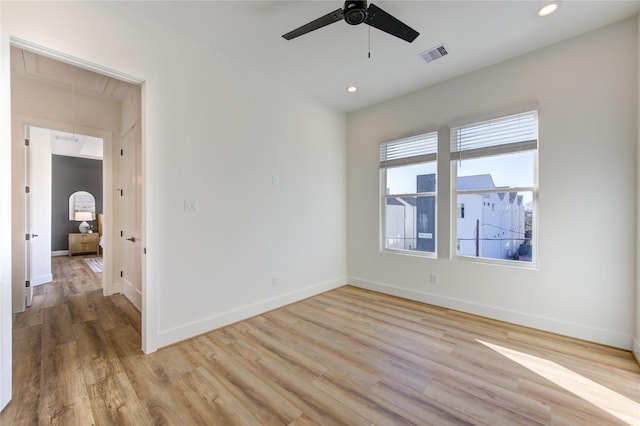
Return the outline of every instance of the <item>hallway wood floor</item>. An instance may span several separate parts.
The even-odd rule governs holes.
[[[80,256],[54,258],[54,282],[36,288],[33,306],[13,319],[14,398],[1,414],[1,425],[313,425],[479,424],[494,425],[542,424],[547,425],[640,425],[640,368],[627,352],[346,286],[143,356],[140,350],[140,313],[121,295],[102,297],[99,274],[92,273]]]

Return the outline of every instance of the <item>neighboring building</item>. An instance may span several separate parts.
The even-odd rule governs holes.
[[[456,254],[463,256],[477,256],[498,259],[511,259],[530,260],[529,240],[525,234],[525,207],[523,203],[523,197],[515,192],[501,192],[497,193],[457,195],[457,231]],[[457,190],[472,190],[497,189],[490,174],[458,177],[457,182]]]
[[[457,196],[457,231],[456,254],[462,256],[479,256],[484,258],[531,260],[530,234],[531,224],[531,215],[524,205],[522,195],[506,191],[505,192],[482,194],[466,194]],[[386,227],[387,248],[431,252],[435,251],[435,197],[399,197],[387,200]],[[458,177],[456,186],[460,190],[498,189],[490,174]],[[435,190],[435,174],[417,176],[418,190],[426,192]]]
[[[412,250],[427,252],[435,252],[435,237],[436,233],[435,224],[435,196],[407,197],[387,198],[385,236],[387,240],[384,246],[391,249]],[[436,183],[435,174],[417,175],[417,193],[436,192]]]
[[[399,197],[397,198],[391,198],[387,199],[386,221],[386,247],[391,249],[410,250],[416,250],[417,245],[416,240],[416,197]]]

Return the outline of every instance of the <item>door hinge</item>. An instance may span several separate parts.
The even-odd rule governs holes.
[[[25,193],[30,193],[30,186],[25,186]]]
[[[120,151],[120,155],[123,156],[124,155],[124,151],[122,148]]]
[[[123,277],[123,271],[120,271],[120,277]]]
[[[26,281],[25,282],[25,287],[28,288],[30,287],[30,281],[28,280]]]
[[[25,235],[25,240],[28,241],[29,241],[31,237],[29,233],[28,233],[26,234]]]
[[[147,250],[145,246],[143,249],[143,253],[146,254],[147,254]]]
[[[122,229],[120,232],[120,236],[123,237],[123,232]]]
[[[30,143],[29,139],[25,139],[24,142],[25,146],[29,146],[30,144]]]

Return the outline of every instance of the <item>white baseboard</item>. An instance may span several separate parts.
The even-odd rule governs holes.
[[[129,283],[123,279],[122,286],[122,292],[132,303],[139,311],[142,311],[142,296],[141,292],[135,288]]]
[[[349,277],[348,283],[354,286],[395,296],[490,318],[580,339],[629,350],[631,350],[632,336],[614,331],[601,329],[585,325],[505,309],[476,303],[466,300],[403,288],[383,283],[369,281],[355,277]],[[638,348],[638,354],[640,354],[640,348]]]
[[[36,277],[32,277],[30,281],[31,286],[36,286],[52,282],[53,281],[53,277],[51,273],[47,274],[46,274]]]
[[[634,338],[633,341],[632,351],[635,359],[638,364],[640,365],[640,338]]]
[[[122,288],[122,284],[118,281],[116,282],[115,282],[110,285],[106,285],[105,289],[104,290],[104,295],[106,296],[110,296],[110,295],[123,293]]]
[[[346,284],[346,278],[342,277],[337,279],[275,297],[215,315],[211,317],[180,327],[167,330],[158,333],[157,340],[159,348],[167,346],[237,322],[304,299],[342,286]]]
[[[58,251],[52,251],[51,254],[52,257],[63,256],[68,256],[68,250],[60,250]]]

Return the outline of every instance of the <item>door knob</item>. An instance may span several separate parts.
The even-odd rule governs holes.
[[[31,234],[31,237],[34,238],[40,236],[37,234]]]
[[[126,239],[129,241],[134,242],[136,241],[136,238],[135,237],[131,237]]]

